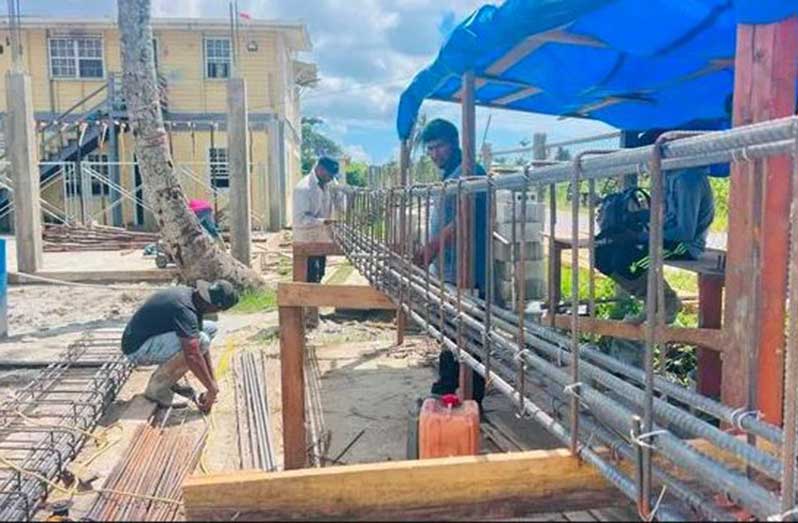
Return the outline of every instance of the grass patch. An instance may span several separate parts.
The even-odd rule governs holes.
[[[267,312],[276,310],[277,306],[277,298],[275,289],[264,289],[266,290],[248,291],[243,294],[236,306],[231,309],[230,312],[244,314],[260,312]]]

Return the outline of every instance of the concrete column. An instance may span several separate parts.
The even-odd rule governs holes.
[[[11,165],[14,187],[16,248],[18,272],[37,273],[43,267],[43,252],[39,174],[31,84],[30,77],[22,72],[10,72],[6,74],[7,104],[8,109],[6,130],[7,152]]]
[[[109,155],[109,176],[112,182],[117,185],[121,185],[120,167],[118,163],[120,160],[118,139],[114,116],[114,95],[116,91],[116,76],[110,73],[108,83],[108,103],[109,125],[108,133]],[[121,194],[116,188],[112,188],[110,192],[111,205],[115,205],[112,211],[112,225],[119,227],[124,225],[122,202],[120,202]]]
[[[277,156],[280,188],[280,192],[279,196],[280,202],[280,228],[286,228],[288,224],[288,207],[289,209],[288,195],[294,192],[287,187],[291,182],[287,167],[286,157],[285,136],[285,121],[280,117],[277,127],[278,131],[277,138],[278,158]],[[290,205],[291,210],[294,205]]]
[[[249,141],[246,86],[245,81],[240,78],[230,78],[227,83],[227,134],[228,164],[230,179],[230,198],[228,207],[230,214],[231,242],[231,252],[236,259],[249,267],[251,259],[251,197],[249,155]]]
[[[281,181],[284,174],[282,170],[283,160],[281,141],[282,141],[281,127],[279,122],[279,118],[276,114],[275,117],[269,124],[269,153],[268,176],[269,197],[268,206],[268,230],[271,232],[277,232],[281,230],[283,225],[284,208],[283,191],[284,183]]]

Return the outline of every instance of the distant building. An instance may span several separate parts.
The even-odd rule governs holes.
[[[291,190],[301,174],[300,148],[301,140],[299,90],[316,79],[315,65],[298,61],[298,53],[312,49],[310,39],[304,24],[274,21],[242,20],[237,47],[231,37],[229,21],[222,19],[154,19],[153,24],[156,66],[161,89],[161,100],[172,152],[187,197],[213,200],[223,215],[227,199],[228,178],[226,132],[226,79],[231,75],[235,48],[239,55],[239,70],[247,82],[251,145],[253,226],[257,228],[278,229],[290,215]],[[121,88],[119,34],[115,22],[53,19],[24,19],[21,29],[24,66],[32,77],[34,107],[38,127],[44,213],[46,221],[72,220],[151,229],[154,223],[143,199]],[[12,64],[7,20],[0,23],[0,72],[8,71]],[[6,98],[4,81],[0,83],[0,111],[5,112]],[[0,176],[0,186],[9,179]]]

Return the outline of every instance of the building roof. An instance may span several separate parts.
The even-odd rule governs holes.
[[[298,51],[312,51],[312,42],[306,26],[302,21],[280,20],[265,20],[253,19],[240,21],[242,30],[273,31],[286,35],[288,46]],[[116,28],[116,20],[112,18],[87,19],[83,18],[67,18],[27,17],[22,19],[21,25],[22,29],[51,29],[55,28],[66,30],[104,30]],[[199,30],[229,30],[231,20],[222,18],[152,18],[152,25],[154,30],[168,29],[194,31]],[[7,18],[2,18],[0,22],[0,31],[8,29],[9,23]]]
[[[476,104],[536,113],[598,119],[616,127],[631,130],[681,127],[716,128],[728,125],[727,100],[733,89],[735,45],[737,24],[767,24],[798,14],[797,0],[599,0],[506,0],[500,7],[483,5],[452,31],[433,63],[418,73],[401,96],[396,127],[400,138],[408,138],[425,98],[456,102],[462,98],[462,74],[472,70],[476,78]]]

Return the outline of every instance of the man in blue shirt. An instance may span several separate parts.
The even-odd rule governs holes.
[[[665,172],[665,202],[663,232],[665,259],[697,259],[705,250],[708,231],[714,217],[714,198],[708,178],[708,167]],[[639,299],[645,300],[647,293],[647,271],[650,265],[647,232],[638,233],[631,230],[628,234],[596,241],[596,267],[615,281],[625,290]],[[672,323],[683,305],[674,290],[664,280],[666,323]],[[662,131],[650,131],[643,136],[641,145],[654,142]],[[625,318],[632,323],[642,323],[646,319],[644,307],[643,313]]]
[[[430,219],[430,238],[426,245],[416,253],[415,260],[419,266],[429,266],[433,274],[438,275],[439,263],[438,256],[443,255],[443,279],[448,284],[457,285],[456,221],[457,215],[457,197],[455,193],[436,198]],[[455,180],[461,177],[462,159],[458,131],[452,123],[442,119],[436,119],[429,122],[422,133],[422,141],[431,160],[441,171],[441,181]],[[485,296],[486,238],[488,226],[486,192],[474,194],[474,211],[472,217],[473,229],[471,238],[473,253],[472,265],[474,286],[478,290],[481,297]],[[477,163],[474,176],[486,176],[484,168]]]
[[[456,249],[457,203],[456,193],[438,197],[430,221],[430,237],[425,245],[415,255],[414,261],[417,265],[430,267],[433,274],[438,275],[438,257],[443,255],[443,280],[449,284],[457,286],[457,264],[458,254]],[[421,137],[430,158],[441,171],[441,181],[454,180],[461,177],[462,156],[457,128],[450,122],[442,119],[436,119],[429,122],[423,131]],[[474,286],[483,299],[486,294],[485,276],[486,262],[486,243],[488,231],[487,203],[486,192],[474,193],[472,222],[473,228],[470,240],[473,254],[472,265]],[[439,380],[432,386],[432,393],[438,394],[454,393],[459,386],[459,365],[450,351],[444,349],[439,358]],[[473,387],[473,397],[480,405],[484,395],[484,379],[474,372]],[[486,176],[485,170],[477,164],[474,176]]]

